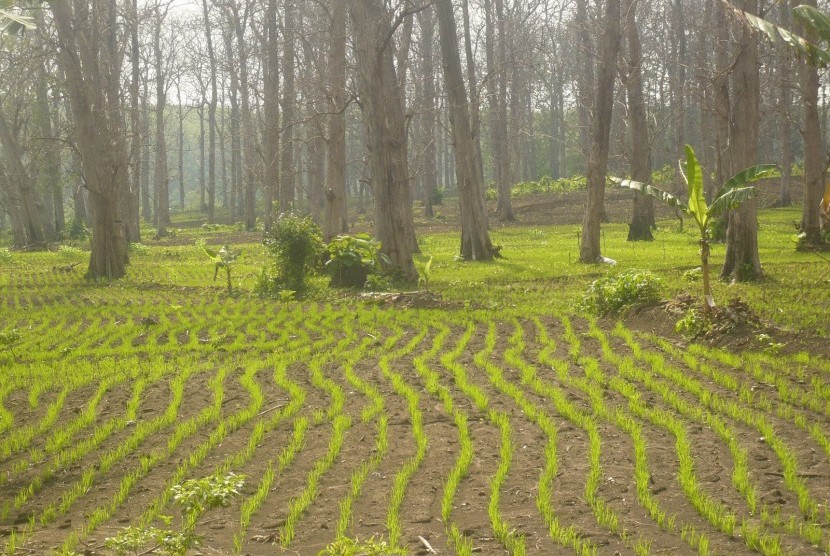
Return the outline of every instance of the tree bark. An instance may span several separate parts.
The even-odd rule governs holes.
[[[578,117],[579,125],[579,141],[582,157],[583,171],[587,173],[588,164],[592,148],[592,125],[591,108],[593,103],[594,67],[594,57],[590,31],[590,23],[587,10],[588,6],[587,0],[577,0],[576,4],[577,46],[580,52],[579,61],[580,67],[578,71],[577,84]]]
[[[296,181],[294,155],[294,130],[296,91],[295,82],[295,58],[296,54],[295,45],[296,29],[295,0],[285,0],[284,11],[284,31],[283,76],[282,120],[283,124],[281,140],[281,165],[279,204],[279,211],[284,212],[290,212],[294,210]]]
[[[489,78],[487,84],[494,176],[498,196],[497,207],[498,218],[502,221],[511,221],[515,219],[512,207],[509,149],[507,131],[506,97],[507,93],[506,72],[506,48],[505,44],[502,0],[496,0],[496,9],[494,14],[492,0],[485,0],[485,31],[486,37],[485,54]],[[497,43],[496,36],[496,28],[497,24],[499,33]]]
[[[391,15],[381,0],[349,0],[353,28],[355,55],[357,60],[359,88],[367,132],[376,216],[376,234],[382,245],[382,251],[389,257],[392,266],[404,280],[415,280],[417,275],[412,256],[415,237],[411,209],[406,141],[406,126],[394,64],[394,57],[389,43],[392,36]]]
[[[817,246],[823,243],[821,224],[820,211],[824,190],[824,160],[822,154],[822,136],[818,109],[819,99],[819,79],[818,68],[804,63],[802,67],[802,83],[804,110],[804,200],[802,214],[801,230],[805,234],[803,242],[806,246]],[[816,7],[816,0],[805,0],[804,4]],[[812,33],[807,33],[807,38],[811,40],[815,39]]]
[[[483,178],[481,168],[476,159],[474,139],[470,125],[467,98],[463,80],[456,25],[451,0],[439,0],[436,6],[438,15],[440,42],[443,62],[444,78],[449,106],[456,157],[456,173],[459,190],[462,233],[460,255],[466,260],[491,260],[498,255],[498,250],[493,246],[489,236],[486,210],[483,199]]]
[[[629,122],[631,133],[631,175],[633,180],[645,183],[651,182],[651,161],[650,142],[642,79],[642,49],[636,21],[636,0],[625,0],[625,34],[628,53],[626,86],[629,114]],[[628,241],[653,241],[651,226],[653,219],[653,201],[651,197],[634,191],[632,220],[629,226]]]
[[[126,205],[127,213],[127,242],[141,242],[139,206],[142,174],[142,146],[148,139],[143,133],[141,110],[140,85],[141,79],[141,66],[139,36],[138,0],[130,0],[129,5],[130,63],[131,72],[129,93],[130,97],[130,124],[131,138],[129,155],[130,173],[131,177],[130,190]]]
[[[328,58],[329,115],[328,122],[327,167],[325,198],[325,215],[324,240],[328,242],[337,235],[348,232],[346,188],[346,143],[345,96],[347,83],[346,70],[347,24],[346,2],[340,0],[331,0],[330,40]]]
[[[781,179],[780,194],[777,205],[783,207],[792,206],[790,187],[791,173],[793,160],[791,122],[790,124],[792,96],[790,89],[791,85],[790,56],[782,55],[778,67],[778,85],[779,93],[777,114],[779,121],[779,139],[781,151]],[[790,0],[779,0],[780,24],[786,28],[790,22]]]
[[[734,99],[730,122],[730,147],[731,175],[757,163],[760,97],[759,65],[757,40],[748,27],[744,26],[732,76]],[[758,248],[757,200],[750,200],[729,213],[725,261],[720,278],[742,281],[763,277]],[[758,0],[748,0],[743,7],[747,12],[757,13]]]
[[[266,83],[266,87],[263,92],[264,100],[264,139],[265,179],[264,190],[265,212],[265,230],[270,232],[273,222],[273,206],[274,200],[279,199],[279,175],[280,113],[279,109],[280,59],[278,44],[277,0],[268,0],[266,15],[266,26],[267,44],[263,63]]]
[[[207,203],[208,223],[215,223],[215,206],[217,175],[216,177],[216,140],[217,126],[216,115],[218,99],[217,72],[217,67],[215,51],[213,43],[212,29],[208,7],[208,0],[202,0],[202,5],[210,74],[210,86],[211,94],[208,107],[208,178],[207,189],[208,199]]]
[[[87,277],[94,279],[114,279],[124,276],[129,259],[122,223],[118,218],[118,195],[127,187],[120,181],[126,181],[128,161],[125,143],[125,133],[121,123],[120,68],[116,36],[117,31],[115,3],[95,3],[91,12],[86,1],[76,4],[80,11],[76,12],[67,0],[50,0],[49,5],[52,10],[60,44],[60,60],[66,77],[70,108],[76,126],[75,133],[82,160],[86,186],[90,193],[93,225],[92,249]],[[104,40],[93,40],[93,30]]]
[[[600,226],[603,214],[604,197],[608,159],[610,132],[614,98],[614,84],[616,73],[617,56],[620,48],[621,32],[621,13],[620,0],[607,0],[603,33],[603,41],[600,70],[598,75],[592,126],[591,154],[589,159],[587,180],[588,198],[583,224],[580,252],[580,261],[586,263],[595,263],[601,259],[600,237]]]
[[[436,149],[436,133],[435,129],[436,107],[436,93],[433,49],[434,33],[434,23],[433,12],[430,8],[419,13],[419,22],[421,30],[421,43],[420,47],[421,61],[421,70],[423,86],[422,112],[420,121],[423,156],[422,185],[421,189],[424,208],[424,216],[428,218],[434,217],[433,196],[438,187]]]
[[[153,39],[153,50],[156,76],[155,107],[155,149],[154,178],[155,200],[156,239],[164,237],[168,234],[166,226],[170,223],[169,194],[169,175],[164,115],[167,101],[167,75],[165,74],[161,38],[163,23],[166,14],[157,9],[155,27]]]

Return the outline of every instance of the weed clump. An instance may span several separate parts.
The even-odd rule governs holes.
[[[381,244],[366,234],[359,234],[354,236],[344,235],[336,236],[327,246],[328,257],[326,268],[331,276],[330,287],[348,287],[361,288],[365,287],[369,278],[373,278],[371,285],[375,286],[382,285],[379,274],[384,264],[390,264],[387,256],[381,252]]]
[[[274,263],[271,271],[265,269],[255,289],[261,294],[270,295],[286,290],[302,293],[306,288],[306,279],[312,272],[320,258],[323,248],[321,229],[308,217],[302,217],[291,214],[282,214],[275,222],[271,231],[267,233],[264,243]]]
[[[653,304],[660,300],[661,281],[656,275],[648,271],[631,269],[618,274],[607,275],[595,281],[589,286],[577,308],[596,315],[604,315],[617,313],[626,308],[634,305]]]

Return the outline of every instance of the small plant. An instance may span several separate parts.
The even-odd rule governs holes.
[[[433,259],[430,255],[429,260],[424,263],[416,263],[416,267],[418,271],[419,275],[419,287],[422,283],[426,291],[429,291],[429,285],[431,273]]]
[[[11,253],[8,248],[0,248],[0,264],[7,264],[12,262],[13,258]]]
[[[278,293],[280,301],[285,302],[289,302],[294,300],[297,292],[293,290],[280,290]]]
[[[147,256],[150,252],[149,247],[141,243],[129,243],[129,250],[130,254],[141,256]]]
[[[632,189],[654,197],[694,218],[699,228],[700,236],[700,253],[705,307],[707,311],[715,306],[711,290],[709,274],[709,259],[713,225],[729,210],[735,209],[756,195],[757,189],[747,184],[768,177],[776,172],[776,165],[759,165],[748,168],[740,172],[727,181],[715,196],[711,205],[707,205],[703,185],[703,170],[699,163],[691,146],[686,145],[686,157],[685,168],[681,166],[681,172],[687,184],[689,197],[688,204],[684,205],[678,198],[662,190],[637,181],[612,178],[614,182],[621,187]]]
[[[764,333],[761,333],[756,336],[757,341],[764,346],[763,348],[764,352],[773,355],[779,354],[786,344],[777,342],[768,334]]]
[[[157,553],[168,555],[183,555],[191,548],[199,544],[199,538],[195,532],[196,521],[207,510],[219,507],[227,507],[233,497],[239,495],[245,477],[231,472],[226,475],[214,475],[198,479],[191,479],[171,488],[173,499],[182,507],[182,531],[177,531],[152,527],[126,527],[117,536],[105,539],[105,546],[120,555]],[[151,543],[155,545],[148,551],[138,551]],[[169,526],[170,517],[164,520]]]
[[[20,342],[21,338],[20,332],[16,329],[14,329],[4,332],[0,332],[0,350],[7,350],[12,352],[15,345]]]
[[[303,293],[306,287],[305,281],[314,262],[319,259],[322,249],[322,234],[319,228],[310,217],[301,217],[291,214],[282,214],[274,223],[272,229],[266,236],[264,243],[272,255],[276,264],[277,272],[275,276],[266,276],[259,286],[260,290],[280,291],[285,289]]]
[[[173,498],[181,507],[187,523],[194,523],[199,516],[209,509],[220,507],[227,507],[233,497],[239,495],[244,482],[245,477],[231,472],[224,476],[214,475],[198,479],[190,479],[181,484],[172,487]]]
[[[330,544],[323,550],[318,553],[318,556],[404,556],[408,553],[403,548],[394,548],[381,538],[377,539],[374,536],[365,541],[359,541],[357,538],[353,539],[346,537],[340,538]]]
[[[223,246],[218,252],[212,250],[208,248],[204,240],[200,240],[197,244],[208,257],[213,261],[215,270],[214,277],[214,282],[216,281],[220,268],[226,272],[228,293],[232,295],[232,286],[231,273],[234,265],[241,255],[241,252],[236,251],[227,245]]]
[[[688,340],[692,340],[708,332],[711,326],[706,316],[694,308],[690,308],[682,318],[675,323],[675,331],[683,336]]]
[[[381,268],[381,264],[389,264],[389,259],[380,251],[381,243],[365,234],[359,234],[354,236],[342,235],[335,237],[328,245],[328,260],[325,265],[331,276],[330,285],[334,287],[352,287],[363,288],[369,275],[377,273]]]
[[[660,298],[661,283],[659,277],[648,271],[631,269],[615,275],[607,275],[593,282],[589,287],[579,305],[583,309],[593,314],[604,315],[618,312],[627,307],[637,304],[643,304],[656,303]]]

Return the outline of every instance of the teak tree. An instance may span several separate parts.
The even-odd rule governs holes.
[[[483,179],[481,167],[476,157],[473,133],[471,129],[467,95],[462,75],[456,24],[450,0],[438,0],[437,4],[441,50],[443,61],[444,79],[446,84],[456,161],[456,172],[459,188],[462,235],[460,254],[465,260],[492,260],[499,253],[491,242],[487,226],[487,214],[483,199]]]
[[[59,59],[65,76],[70,108],[75,128],[74,132],[82,163],[85,186],[89,193],[92,216],[92,248],[87,277],[93,279],[114,279],[124,276],[129,259],[123,221],[118,218],[119,196],[128,190],[128,159],[121,113],[121,54],[118,43],[117,9],[114,2],[77,2],[73,4],[66,0],[50,0],[48,3],[54,16],[60,47]]]

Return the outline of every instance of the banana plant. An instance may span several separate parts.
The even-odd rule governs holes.
[[[703,283],[704,304],[707,311],[715,306],[711,290],[709,271],[710,241],[711,224],[728,211],[736,208],[756,195],[757,189],[749,184],[760,179],[771,177],[776,170],[776,165],[757,165],[741,171],[726,182],[717,193],[710,206],[706,201],[703,184],[703,170],[691,146],[686,145],[686,162],[681,164],[680,169],[688,188],[689,201],[685,204],[678,198],[664,191],[644,183],[625,179],[611,178],[614,183],[621,187],[635,190],[658,199],[671,207],[675,207],[691,217],[698,226],[700,234],[699,242]]]
[[[214,263],[215,268],[214,279],[215,283],[220,269],[225,270],[227,279],[228,294],[232,294],[232,287],[231,274],[234,264],[241,255],[241,252],[234,250],[225,244],[218,252],[209,249],[204,242],[200,242],[198,245],[202,250]]]

